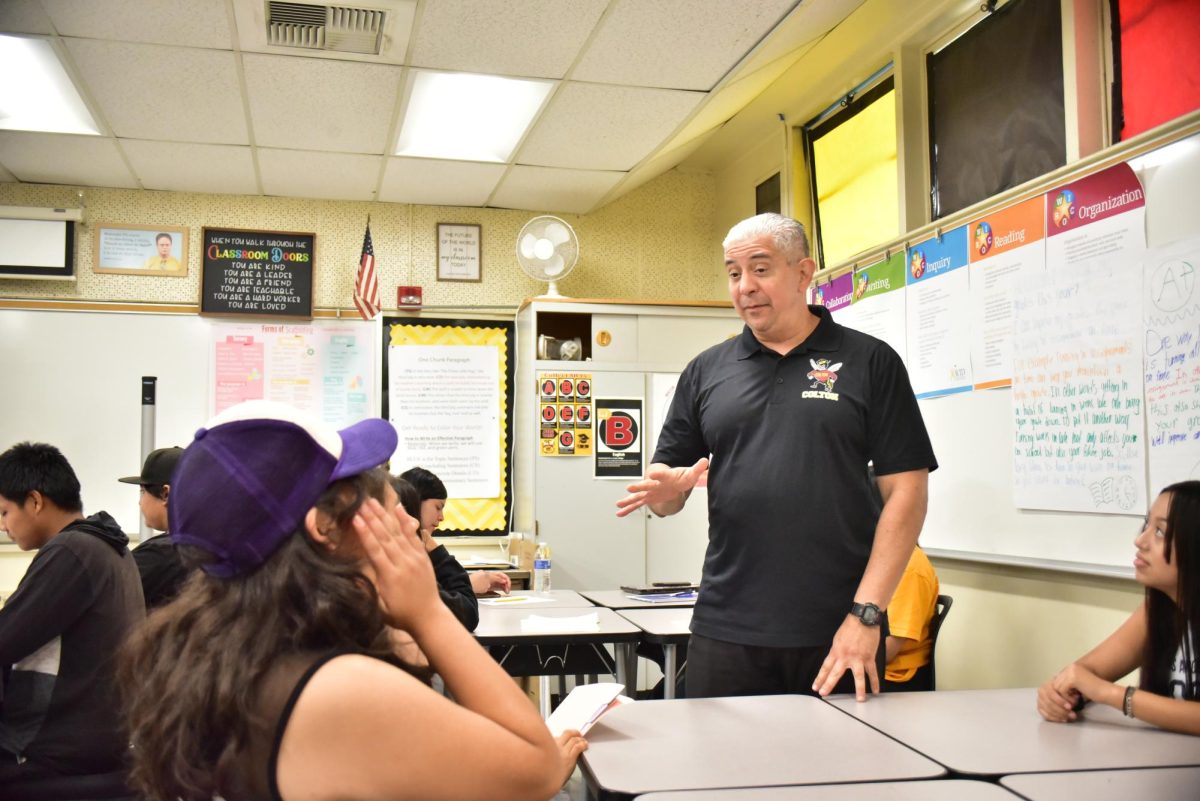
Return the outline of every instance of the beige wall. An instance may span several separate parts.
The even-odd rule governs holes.
[[[514,250],[518,231],[536,213],[524,211],[264,197],[10,184],[0,184],[0,205],[86,208],[85,220],[77,232],[77,282],[0,280],[0,298],[60,298],[83,300],[197,303],[199,290],[201,227],[207,226],[316,233],[315,307],[352,309],[351,295],[366,220],[369,213],[385,309],[395,307],[396,285],[422,284],[425,305],[518,305],[524,298],[545,292],[545,285],[526,277],[515,262]],[[561,215],[577,229],[582,256],[574,271],[558,285],[560,293],[577,297],[705,300],[725,298],[723,289],[714,294],[714,281],[720,266],[719,238],[714,235],[714,183],[708,174],[670,171],[601,209],[587,215]],[[189,274],[185,278],[103,275],[91,272],[95,223],[186,226],[190,232]],[[436,223],[479,223],[482,227],[482,284],[436,282]]]

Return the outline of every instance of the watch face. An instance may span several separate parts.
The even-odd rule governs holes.
[[[867,604],[863,610],[861,617],[862,622],[870,627],[878,624],[880,615],[879,609],[876,606]]]

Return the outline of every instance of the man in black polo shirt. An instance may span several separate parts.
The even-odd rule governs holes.
[[[678,512],[709,463],[709,540],[688,655],[687,694],[692,697],[800,692],[854,691],[860,700],[877,691],[883,670],[883,614],[916,542],[926,512],[928,475],[937,465],[907,374],[898,355],[884,342],[834,323],[825,308],[807,305],[806,296],[815,268],[801,223],[777,214],[762,214],[735,225],[724,242],[730,296],[746,326],[741,335],[701,353],[682,373],[648,473],[618,504],[620,517],[644,505],[660,517]],[[874,499],[867,466],[873,461],[884,505]]]

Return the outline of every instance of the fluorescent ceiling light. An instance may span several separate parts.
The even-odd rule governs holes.
[[[0,81],[0,129],[99,135],[99,129],[48,40],[23,36],[0,35],[0,74],[8,78]]]
[[[517,79],[486,75],[416,71],[411,79],[411,92],[395,155],[502,163],[507,161],[553,87],[553,82]]]

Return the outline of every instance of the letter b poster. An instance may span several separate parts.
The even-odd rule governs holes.
[[[594,476],[598,479],[617,479],[640,478],[644,471],[642,450],[643,446],[643,399],[599,399],[595,401],[596,432],[594,466]]]

